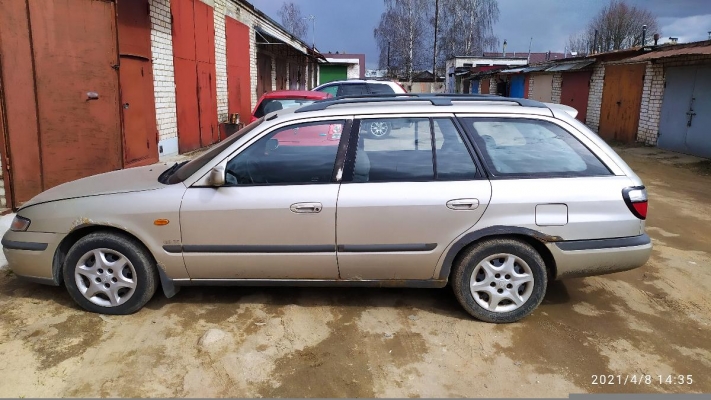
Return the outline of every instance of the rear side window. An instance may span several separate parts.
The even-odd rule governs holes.
[[[338,86],[336,85],[333,85],[325,87],[318,89],[319,92],[323,92],[331,94],[334,97],[336,97],[338,92]]]
[[[482,153],[485,162],[494,176],[524,177],[567,176],[596,176],[611,175],[611,173],[596,156],[573,136],[562,128],[550,122],[537,120],[490,118],[465,118],[464,122]]]
[[[364,95],[368,94],[367,88],[365,84],[345,84],[341,85],[338,91],[338,96],[357,95]]]
[[[393,89],[388,85],[386,84],[374,83],[370,83],[368,84],[367,84],[371,94],[393,94],[395,93]]]

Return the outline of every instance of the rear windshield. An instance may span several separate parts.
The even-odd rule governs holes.
[[[249,133],[261,124],[265,119],[260,118],[235,133],[220,143],[215,145],[204,153],[189,161],[179,165],[177,169],[168,175],[159,177],[159,181],[169,184],[173,184],[182,182],[196,172],[225,149],[241,137]]]
[[[286,99],[269,98],[263,100],[258,107],[254,115],[256,118],[260,118],[269,113],[280,110],[294,107],[298,107],[310,104],[314,102],[314,99],[296,99],[292,98]]]

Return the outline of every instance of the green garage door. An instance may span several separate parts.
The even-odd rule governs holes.
[[[343,65],[320,65],[320,74],[319,85],[333,81],[342,80],[347,79],[347,66]]]

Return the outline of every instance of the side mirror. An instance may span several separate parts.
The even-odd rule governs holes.
[[[217,187],[223,186],[225,183],[225,171],[223,166],[217,166],[212,169],[209,174],[208,178],[210,185]]]

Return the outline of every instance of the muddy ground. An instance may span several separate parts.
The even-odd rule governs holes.
[[[261,288],[184,288],[173,300],[157,295],[142,312],[126,317],[101,316],[78,310],[63,288],[46,287],[18,280],[8,270],[0,271],[0,396],[234,396],[238,397],[435,396],[562,396],[582,392],[711,392],[711,178],[708,165],[685,162],[681,157],[654,149],[630,148],[619,151],[644,180],[651,196],[648,229],[655,246],[653,257],[644,267],[619,274],[553,283],[542,305],[527,320],[511,325],[494,325],[478,322],[463,312],[449,289],[428,290]],[[652,375],[650,384],[594,385],[592,375],[628,376]],[[659,383],[659,376],[692,375],[692,384]]]

